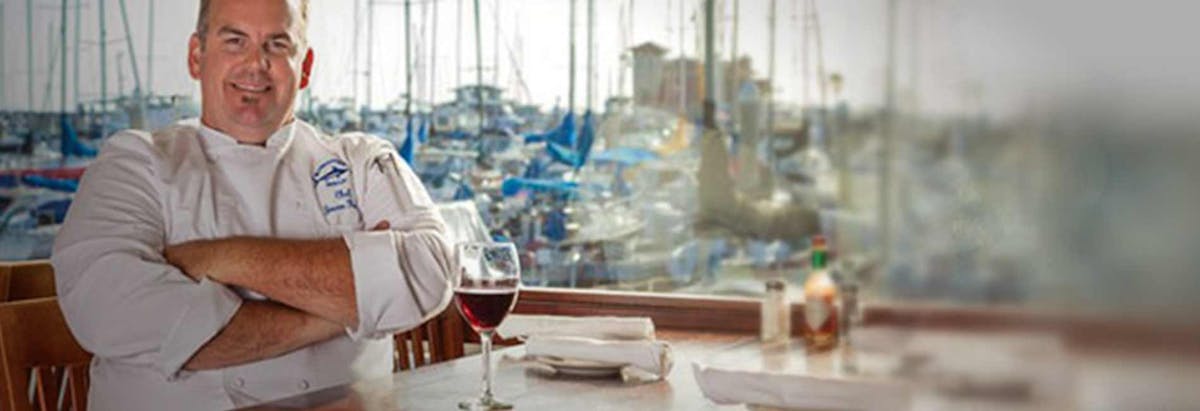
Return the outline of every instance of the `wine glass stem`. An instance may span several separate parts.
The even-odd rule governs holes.
[[[482,396],[485,401],[489,401],[493,398],[492,387],[492,370],[490,357],[492,348],[492,331],[480,331],[482,351],[483,371],[483,389]]]

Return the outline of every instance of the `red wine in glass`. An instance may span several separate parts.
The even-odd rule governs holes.
[[[492,330],[500,324],[512,308],[516,300],[517,288],[460,288],[455,291],[458,308],[464,317],[476,332]]]

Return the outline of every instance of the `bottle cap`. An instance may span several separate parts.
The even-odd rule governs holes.
[[[811,244],[813,248],[826,248],[826,238],[822,235],[813,235],[811,238]]]

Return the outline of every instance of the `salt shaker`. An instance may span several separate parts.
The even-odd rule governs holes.
[[[790,307],[786,294],[786,284],[781,280],[767,280],[766,285],[766,292],[762,302],[761,311],[761,318],[760,337],[763,343],[771,344],[778,343],[785,343],[789,340],[791,330]]]
[[[861,322],[861,315],[862,315],[858,298],[858,285],[852,282],[846,282],[840,286],[841,290],[841,303],[842,307],[839,328],[840,335],[839,336],[842,341],[849,343],[851,338],[851,328],[858,326]]]

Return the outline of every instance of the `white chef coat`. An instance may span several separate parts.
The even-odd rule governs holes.
[[[96,355],[91,366],[90,408],[94,410],[209,410],[241,407],[369,377],[388,375],[392,369],[392,333],[414,327],[443,311],[450,299],[450,252],[443,237],[445,225],[420,181],[387,141],[357,133],[331,137],[298,120],[280,130],[262,146],[239,144],[232,138],[190,119],[155,132],[125,131],[111,137],[85,175],[55,244],[53,258],[60,303],[73,334],[84,348]],[[342,237],[349,248],[356,287],[360,324],[342,336],[270,359],[227,368],[192,372],[181,367],[228,323],[244,299],[262,296],[206,280],[197,282],[163,260],[163,247],[197,239],[225,238],[232,235],[304,239]],[[383,219],[390,223],[390,231],[365,232]]]

